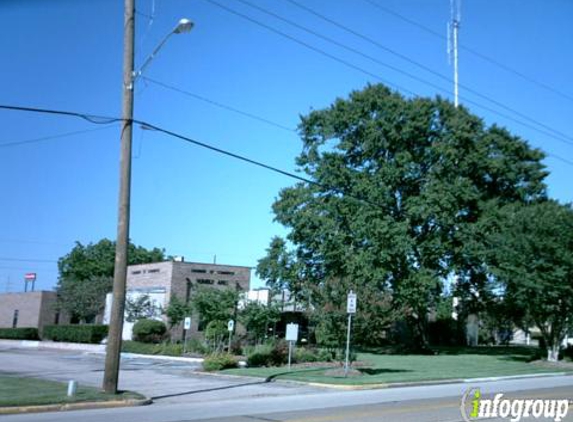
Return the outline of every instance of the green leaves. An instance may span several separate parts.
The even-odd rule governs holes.
[[[543,154],[502,128],[485,126],[481,119],[442,99],[415,98],[407,99],[381,85],[369,85],[364,90],[352,92],[348,99],[338,99],[327,109],[314,111],[302,118],[299,128],[304,147],[297,161],[300,169],[321,186],[301,183],[281,191],[273,207],[277,221],[290,229],[287,238],[294,250],[287,250],[286,241],[273,240],[266,257],[262,259],[260,276],[268,280],[271,286],[291,287],[295,281],[312,295],[313,305],[320,309],[332,302],[326,287],[333,280],[341,280],[361,296],[372,297],[375,291],[390,299],[393,307],[422,320],[438,300],[443,280],[453,274],[460,274],[462,281],[485,289],[484,232],[489,226],[489,212],[497,206],[514,202],[529,202],[545,198]],[[337,300],[344,300],[342,293]]]
[[[68,254],[58,260],[59,278],[57,289],[58,295],[58,306],[66,311],[73,317],[83,321],[92,321],[105,307],[105,294],[112,291],[115,255],[115,242],[103,238],[97,244],[90,243],[85,246],[78,242]],[[149,250],[139,246],[129,243],[129,265],[154,262],[160,262],[165,259],[164,250],[156,248]]]

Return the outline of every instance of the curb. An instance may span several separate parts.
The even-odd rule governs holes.
[[[234,374],[222,374],[212,373],[211,375],[217,376],[246,377],[263,379],[267,382],[274,382],[288,384],[308,385],[314,387],[351,391],[364,390],[384,389],[410,387],[442,385],[467,383],[468,384],[482,382],[491,382],[498,381],[522,379],[541,378],[561,376],[569,376],[573,375],[573,371],[567,372],[555,372],[532,374],[512,375],[496,377],[473,378],[461,379],[463,378],[453,379],[434,380],[388,383],[352,385],[350,384],[331,384],[285,379],[280,379],[269,377],[265,378]]]
[[[110,408],[129,407],[148,405],[152,403],[152,398],[146,398],[144,399],[117,400],[113,401],[89,402],[84,402],[60,404],[43,405],[23,406],[0,407],[0,415],[15,414],[21,414],[45,412],[68,411],[77,410],[100,409]]]

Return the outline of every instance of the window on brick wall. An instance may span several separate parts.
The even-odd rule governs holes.
[[[17,328],[19,314],[19,310],[14,310],[13,317],[12,328]]]
[[[208,272],[204,269],[192,269],[191,272],[194,273],[205,273]]]

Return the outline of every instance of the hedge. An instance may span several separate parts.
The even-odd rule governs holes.
[[[96,325],[90,324],[88,325],[53,325],[44,327],[43,331],[42,338],[59,342],[88,343],[93,343],[98,344],[108,335],[108,325]]]
[[[0,328],[0,338],[5,339],[33,340],[38,340],[39,338],[38,333],[38,329],[33,327],[27,327],[23,328]]]

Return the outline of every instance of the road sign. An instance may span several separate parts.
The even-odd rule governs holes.
[[[298,324],[292,323],[286,325],[286,335],[285,339],[288,341],[294,341],[294,342],[298,341],[298,331],[299,327]]]
[[[185,330],[189,330],[191,326],[191,318],[189,317],[185,317],[184,322],[184,328]]]
[[[357,295],[351,291],[350,292],[347,297],[347,313],[351,314],[355,314],[356,313],[357,303]]]
[[[228,323],[228,331],[231,332],[233,331],[234,327],[234,322],[233,320],[229,320]]]
[[[35,281],[36,279],[36,273],[26,273],[25,276],[25,280],[28,281]]]

